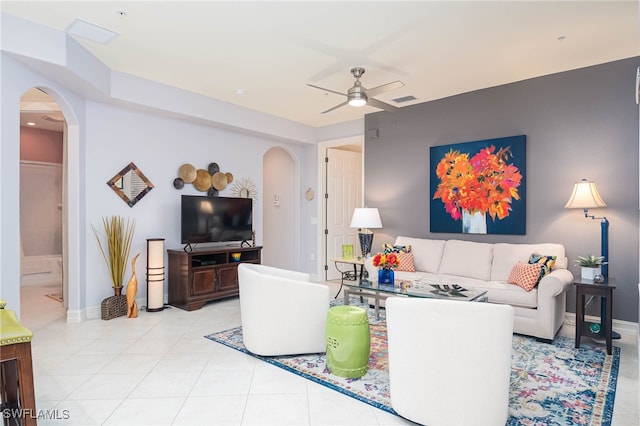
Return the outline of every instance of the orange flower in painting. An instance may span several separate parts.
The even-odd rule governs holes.
[[[443,203],[446,211],[455,220],[459,220],[462,216],[462,211],[488,213],[492,219],[502,219],[510,215],[512,201],[520,199],[518,191],[522,178],[518,168],[512,164],[506,162],[512,155],[509,147],[503,148],[496,152],[495,146],[484,147],[470,159],[468,153],[451,150],[442,158],[436,167],[436,174],[440,181],[433,198],[440,199]]]

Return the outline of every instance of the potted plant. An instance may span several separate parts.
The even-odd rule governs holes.
[[[593,280],[596,275],[601,275],[601,266],[608,262],[604,262],[604,256],[595,256],[590,254],[586,257],[580,256],[574,262],[581,267],[581,277],[584,279],[588,279]]]
[[[92,228],[109,271],[112,286],[116,295],[121,295],[125,273],[128,261],[133,234],[135,227],[135,221],[130,221],[118,216],[112,216],[108,218],[103,216],[104,245],[101,236],[93,225]]]

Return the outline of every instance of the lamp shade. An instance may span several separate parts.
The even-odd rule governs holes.
[[[355,208],[350,227],[355,228],[382,228],[382,225],[379,213],[377,208]]]
[[[594,182],[584,179],[574,185],[573,191],[568,201],[565,206],[565,208],[580,208],[585,209],[602,207],[606,207],[606,204],[600,195]]]

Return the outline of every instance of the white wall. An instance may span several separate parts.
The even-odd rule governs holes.
[[[178,173],[179,166],[187,162],[205,170],[210,162],[217,162],[222,172],[231,172],[237,180],[248,178],[256,183],[258,198],[254,203],[254,226],[258,245],[262,244],[263,229],[262,204],[264,199],[262,170],[263,154],[271,147],[281,143],[254,136],[223,130],[174,119],[159,117],[149,113],[134,111],[94,102],[87,102],[86,161],[88,168],[86,177],[87,209],[87,223],[96,226],[100,225],[102,216],[119,215],[136,220],[136,228],[131,254],[142,252],[138,265],[141,271],[146,263],[146,238],[166,238],[165,247],[170,248],[180,248],[180,195],[185,194],[205,195],[187,183],[182,190],[176,190],[172,184]],[[131,209],[105,183],[129,162],[134,162],[155,187]],[[106,269],[92,232],[88,232],[85,243],[87,248],[87,307],[112,294]],[[232,197],[231,184],[218,195]],[[292,145],[287,148],[295,153],[301,147]],[[265,247],[264,252],[268,258],[271,247]],[[293,250],[291,246],[287,255],[293,257]]]
[[[179,246],[179,194],[199,193],[188,184],[181,192],[172,187],[179,165],[189,162],[202,169],[214,161],[237,178],[250,177],[256,184],[258,192],[262,194],[262,156],[269,148],[277,146],[287,149],[297,161],[296,167],[303,172],[300,176],[299,188],[316,187],[315,141],[322,135],[350,135],[362,125],[357,122],[317,129],[180,90],[111,71],[65,34],[1,13],[2,22],[2,63],[0,117],[0,174],[0,296],[7,301],[10,309],[20,312],[19,208],[17,183],[19,179],[19,102],[23,92],[32,87],[44,87],[61,108],[68,123],[67,139],[68,195],[68,267],[66,271],[69,279],[68,320],[82,320],[88,313],[99,314],[100,300],[112,294],[107,275],[91,226],[100,224],[102,216],[117,214],[136,219],[136,228],[132,252],[144,252],[138,261],[138,271],[144,271],[146,238],[164,237],[168,248]],[[105,183],[132,160],[155,185],[154,189],[133,208],[128,207]],[[301,255],[307,260],[316,249],[316,226],[309,227],[309,213],[316,210],[317,199],[296,207],[296,214],[305,216],[303,229],[295,229]],[[318,274],[319,263],[297,261],[296,268]],[[259,243],[263,224],[261,214],[254,217]],[[143,285],[138,294],[141,298],[146,295]],[[255,210],[260,212],[263,206],[259,200]],[[144,281],[144,272],[138,272],[140,280]],[[219,195],[230,195],[229,189]],[[302,221],[296,217],[297,227]]]
[[[156,114],[85,100],[82,114],[80,146],[70,150],[80,153],[77,164],[69,166],[79,170],[79,176],[70,179],[70,187],[80,201],[75,233],[79,236],[77,248],[84,255],[71,259],[71,269],[79,272],[77,279],[70,284],[70,310],[77,311],[79,317],[97,312],[102,299],[112,294],[107,272],[90,225],[99,227],[103,216],[120,215],[137,221],[131,253],[143,252],[137,263],[138,271],[144,271],[147,238],[164,237],[167,248],[180,247],[180,220],[179,203],[181,194],[203,194],[188,184],[181,190],[176,190],[172,184],[182,163],[190,163],[199,168],[206,168],[210,162],[218,162],[222,171],[233,173],[235,179],[250,178],[255,182],[259,196],[256,202],[254,222],[258,244],[262,244],[262,202],[263,196],[262,164],[264,152],[275,146],[284,146],[297,158],[303,158],[303,146],[259,137],[166,117]],[[1,169],[3,176],[2,207],[1,211],[2,297],[8,300],[12,309],[19,311],[19,193],[15,183],[19,181],[19,134],[18,130],[19,110],[19,99],[26,89],[33,86],[47,86],[56,100],[65,98],[69,91],[10,59],[3,60],[3,79],[11,77],[14,90],[6,90],[10,84],[3,84],[2,101],[2,124]],[[134,162],[156,187],[132,208],[122,201],[105,183],[130,162]],[[231,197],[231,184],[219,194]],[[143,285],[138,294],[141,299],[147,294]],[[306,168],[315,166],[312,161],[299,167]],[[139,272],[139,280],[144,280],[144,272]],[[288,256],[295,257],[291,246]]]

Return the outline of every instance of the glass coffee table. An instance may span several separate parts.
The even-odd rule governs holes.
[[[408,280],[396,279],[394,284],[379,284],[375,281],[344,282],[344,287],[343,291],[344,299],[344,305],[349,305],[349,299],[350,295],[374,298],[376,319],[379,319],[380,300],[385,299],[390,296],[398,296],[442,299],[460,301],[483,302],[487,301],[486,290],[480,290],[468,289],[456,284],[447,284],[431,280],[420,279],[418,280]]]

